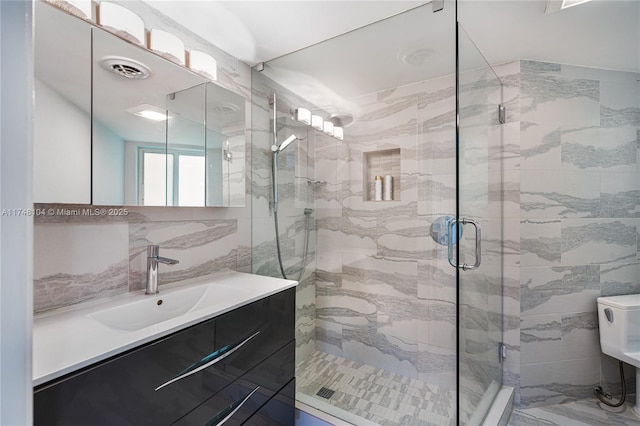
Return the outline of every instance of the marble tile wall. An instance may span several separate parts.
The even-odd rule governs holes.
[[[276,277],[282,277],[278,261],[273,210],[271,205],[273,201],[272,184],[272,153],[270,148],[273,144],[272,127],[273,108],[270,104],[273,94],[277,93],[278,141],[282,141],[293,133],[300,138],[278,156],[278,188],[279,192],[278,221],[283,267],[288,278],[300,281],[296,293],[296,363],[302,363],[316,348],[316,228],[317,211],[314,200],[316,193],[325,192],[331,183],[314,184],[315,169],[314,154],[319,135],[305,126],[297,125],[291,116],[298,106],[313,109],[312,105],[269,78],[263,73],[253,71],[252,86],[253,95],[252,114],[253,118],[252,173],[252,273]],[[307,233],[308,237],[307,258],[303,262]],[[311,209],[306,216],[305,209]]]
[[[180,264],[173,266],[160,265],[160,285],[225,270],[251,271],[251,143],[247,143],[243,152],[234,152],[235,158],[244,161],[247,182],[244,203],[246,207],[234,208],[186,208],[128,207],[126,216],[122,210],[104,206],[104,212],[93,215],[85,214],[93,206],[42,204],[35,206],[48,214],[34,218],[34,311],[40,312],[89,300],[143,288],[145,263],[143,252],[148,244],[160,244],[162,256],[180,259]],[[250,100],[251,92],[251,72],[250,67],[207,42],[143,2],[117,1],[142,17],[147,28],[156,28],[171,32],[182,39],[188,49],[197,49],[209,53],[218,61],[218,83]],[[247,116],[247,129],[251,124],[251,112]]]
[[[519,227],[520,297],[519,388],[517,403],[524,408],[572,401],[590,397],[595,385],[609,386],[614,392],[619,385],[617,362],[600,352],[596,303],[597,296],[640,293],[640,270],[638,244],[638,232],[640,212],[640,177],[638,164],[640,116],[640,86],[636,74],[521,60],[519,76],[511,72],[507,80],[516,83],[519,79],[520,175],[515,174],[506,181],[510,188],[520,186],[520,221],[506,219],[506,229]],[[509,363],[507,377],[517,377],[515,366]]]
[[[34,309],[36,313],[71,305],[91,299],[144,289],[146,276],[146,246],[152,244],[160,244],[160,255],[181,261],[176,265],[160,265],[159,286],[220,271],[232,270],[250,272],[251,234],[251,220],[244,209],[126,207],[127,215],[114,216],[104,215],[92,216],[81,213],[86,209],[95,209],[87,205],[38,204],[35,208],[51,210],[51,214],[36,217],[34,227]],[[121,211],[122,207],[104,207],[107,212],[112,209]]]
[[[455,213],[455,110],[453,77],[373,93],[350,100],[360,113],[352,125],[346,128],[344,143],[329,139],[316,143],[316,179],[327,181],[326,189],[316,194],[317,220],[316,310],[316,347],[321,351],[451,389],[455,388],[455,273],[446,261],[446,251],[429,237],[429,224],[438,215]],[[372,201],[369,192],[373,182],[364,182],[366,161],[375,151],[390,152],[399,148],[399,167],[393,182],[400,188],[393,201]]]

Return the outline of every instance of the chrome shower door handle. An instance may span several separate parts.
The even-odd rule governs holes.
[[[464,271],[477,269],[481,263],[481,228],[479,223],[472,219],[464,218],[460,220],[456,219],[451,220],[448,225],[448,235],[451,236],[453,232],[453,226],[461,222],[462,226],[469,224],[474,225],[475,233],[475,261],[473,265],[466,264],[468,263],[458,264],[453,258],[453,238],[448,238],[448,262],[455,268],[459,268]]]
[[[453,228],[459,223],[458,219],[453,218],[449,221],[447,225],[447,238],[448,256],[448,260],[451,266],[457,268],[461,266],[454,261],[453,256],[453,245],[454,247]],[[458,244],[461,239],[457,239]],[[456,226],[456,233],[458,229]]]
[[[463,218],[462,221],[463,226],[467,224],[473,225],[475,230],[475,261],[473,265],[463,264],[462,267],[463,271],[476,269],[480,266],[481,262],[481,229],[480,224],[476,221],[472,219]]]

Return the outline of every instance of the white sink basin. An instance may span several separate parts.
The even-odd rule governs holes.
[[[123,294],[104,300],[92,301],[39,315],[34,318],[33,339],[33,384],[36,386],[79,369],[167,335],[265,297],[295,286],[297,282],[228,271],[191,279],[161,287],[158,295],[145,295],[141,292]]]
[[[141,300],[131,302],[102,310],[89,314],[91,318],[110,328],[125,331],[134,331],[180,316],[190,311],[202,298],[207,291],[207,285],[182,289],[165,294],[149,295],[141,296]]]

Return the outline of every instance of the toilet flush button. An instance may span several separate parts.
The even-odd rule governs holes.
[[[605,314],[607,319],[609,322],[613,322],[613,312],[611,308],[605,308],[604,311]]]

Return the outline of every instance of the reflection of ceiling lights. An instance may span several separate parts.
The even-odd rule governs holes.
[[[545,11],[546,14],[550,14],[558,12],[565,9],[585,3],[592,0],[548,0],[547,5]]]
[[[164,110],[155,106],[147,104],[143,104],[127,109],[126,111],[135,115],[154,121],[164,121],[169,118],[167,112]]]
[[[310,110],[303,108],[299,108],[295,110],[294,115],[296,120],[315,129],[319,130],[339,140],[343,140],[344,136],[342,127],[334,126],[333,121],[325,120],[320,116],[311,114]]]

